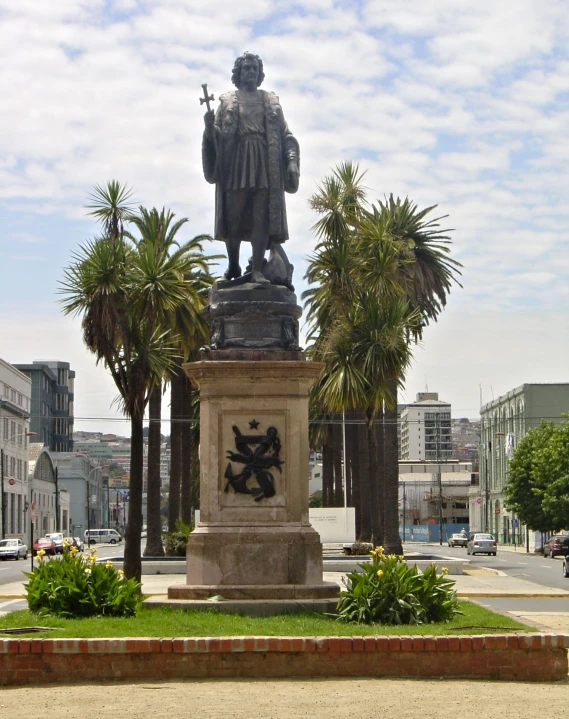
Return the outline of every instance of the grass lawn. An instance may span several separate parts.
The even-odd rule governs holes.
[[[68,637],[77,638],[162,637],[241,636],[245,635],[262,636],[339,636],[480,634],[509,631],[538,631],[533,627],[529,627],[507,617],[468,601],[460,601],[460,608],[463,613],[448,623],[411,626],[349,625],[319,614],[285,615],[262,618],[254,618],[218,613],[214,609],[207,611],[187,611],[178,609],[142,607],[135,618],[112,618],[64,619],[38,616],[26,610],[10,613],[0,618],[0,638],[6,638],[11,635],[1,633],[4,628],[31,627],[49,627],[51,631],[16,635],[52,638]]]

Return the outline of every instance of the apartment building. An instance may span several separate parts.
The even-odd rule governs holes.
[[[45,445],[52,451],[67,452],[73,451],[74,397],[74,387],[75,373],[67,362],[53,361],[35,361],[30,364],[18,364],[14,366],[31,379],[31,429],[41,441]]]
[[[471,492],[470,503],[471,526],[476,529],[493,532],[500,543],[525,543],[529,541],[530,548],[540,549],[541,536],[531,532],[527,533],[514,514],[507,509],[503,492],[507,478],[509,463],[520,440],[531,428],[538,427],[544,419],[558,423],[569,410],[569,383],[556,383],[548,384],[528,383],[511,390],[481,407],[480,486]]]
[[[428,461],[446,460],[453,458],[453,451],[451,433],[451,404],[438,400],[438,393],[423,392],[417,394],[415,402],[407,405],[401,411],[400,429],[401,435],[401,460]]]
[[[31,380],[14,366],[0,358],[0,482],[1,486],[0,517],[1,537],[16,537],[24,540],[27,526],[26,515],[28,508],[28,440],[30,428]]]

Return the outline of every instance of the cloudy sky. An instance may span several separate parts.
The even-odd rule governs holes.
[[[409,401],[426,388],[453,404],[453,416],[477,417],[481,404],[524,382],[569,382],[569,283],[568,227],[569,147],[569,24],[564,0],[350,0],[248,0],[56,0],[0,0],[0,268],[0,357],[12,363],[51,358],[70,362],[76,373],[76,429],[127,431],[112,405],[116,392],[108,375],[82,347],[78,321],[61,316],[56,288],[74,249],[96,231],[83,206],[93,185],[115,178],[134,187],[138,204],[169,208],[190,220],[183,230],[186,237],[212,231],[213,189],[203,180],[200,156],[203,108],[198,101],[204,81],[215,96],[229,89],[233,59],[247,49],[260,54],[265,64],[265,88],[278,93],[289,125],[302,146],[301,191],[287,200],[291,238],[286,248],[294,263],[296,290],[302,291],[306,257],[315,241],[309,230],[315,219],[306,202],[320,180],[338,162],[356,159],[366,171],[371,200],[391,193],[412,198],[421,206],[437,203],[453,231],[453,255],[464,264],[463,289],[456,288],[439,323],[427,329],[401,399]]]

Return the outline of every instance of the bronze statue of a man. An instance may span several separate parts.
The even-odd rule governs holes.
[[[235,61],[231,78],[237,89],[221,96],[217,112],[206,111],[202,151],[203,167],[206,180],[216,185],[215,204],[215,239],[225,241],[229,262],[224,278],[229,280],[240,277],[242,272],[238,261],[241,241],[250,241],[252,245],[251,282],[268,283],[262,271],[266,249],[273,249],[287,265],[289,263],[280,245],[288,239],[288,232],[284,192],[294,193],[298,190],[299,176],[299,144],[288,128],[277,96],[273,93],[258,89],[264,78],[262,59],[247,51]]]

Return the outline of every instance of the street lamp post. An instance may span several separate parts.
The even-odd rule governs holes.
[[[36,432],[24,432],[26,433],[19,432],[6,439],[3,443],[0,449],[0,486],[2,533],[2,539],[5,538],[6,512],[7,496],[6,498],[4,487],[4,461],[5,448],[8,443],[21,436],[26,437],[36,436]]]

